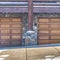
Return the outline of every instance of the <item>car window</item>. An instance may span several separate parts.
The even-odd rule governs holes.
[[[27,33],[27,36],[31,36],[31,34],[29,33]]]

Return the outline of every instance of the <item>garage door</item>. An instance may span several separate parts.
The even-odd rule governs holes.
[[[0,46],[17,46],[22,44],[22,37],[21,39],[22,35],[22,22],[20,18],[0,18]]]
[[[39,18],[38,23],[38,44],[47,44],[60,43],[60,18]]]

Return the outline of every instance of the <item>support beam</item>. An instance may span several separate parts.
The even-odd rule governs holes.
[[[32,0],[28,0],[28,30],[33,30],[33,1]]]

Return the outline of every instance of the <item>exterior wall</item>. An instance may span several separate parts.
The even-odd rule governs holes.
[[[6,17],[22,17],[23,27],[23,32],[24,34],[27,30],[28,24],[27,25],[28,21],[28,14],[24,13],[25,14],[19,13],[6,13],[8,14],[4,13],[3,14],[1,13],[0,12],[0,17],[3,17],[1,18]],[[44,14],[40,13],[42,14],[36,13],[38,14],[34,14],[33,17],[33,25],[36,25],[37,28],[37,22],[39,17],[43,17],[41,18],[46,17],[58,17],[59,19],[60,15],[60,14],[56,14],[56,13],[53,14],[49,13],[51,14],[43,13]]]
[[[28,6],[27,7],[21,7],[21,8],[20,7],[14,7],[12,8],[12,7],[4,7],[3,8],[2,7],[0,8],[0,12],[1,14],[0,14],[0,17],[4,18],[3,17],[13,17],[14,18],[14,17],[21,17],[22,18],[22,24],[23,24],[23,35],[28,30],[27,27],[28,27]],[[60,7],[60,4],[59,7],[52,7],[52,6],[51,7],[47,7],[47,5],[45,7],[42,5],[41,6],[39,5],[40,7],[35,7],[33,8],[33,13],[34,13],[33,18],[34,20],[33,20],[33,27],[35,25],[37,27],[37,22],[39,17],[42,17],[43,18],[43,17],[51,17],[51,18],[54,17],[57,18],[57,17],[60,17],[60,14],[59,13],[60,13],[60,8],[59,7]],[[45,1],[48,1],[48,0],[33,0],[33,1],[44,1],[45,2]],[[13,0],[10,0],[9,2],[13,2]],[[18,2],[19,0],[16,1],[16,0],[14,0],[15,2]],[[8,2],[7,0],[4,0],[5,2]],[[24,1],[28,1],[28,0],[24,0]],[[49,0],[49,1],[53,1],[53,0]],[[57,1],[57,0],[54,0],[54,1]],[[42,8],[41,6],[43,6]],[[3,0],[1,1],[2,2]],[[19,10],[17,11],[17,10]],[[2,13],[2,12],[4,12]],[[59,0],[58,0],[59,1]],[[37,6],[37,5],[36,5]],[[50,6],[50,5],[49,5]],[[38,29],[38,28],[37,29]]]
[[[23,33],[27,31],[27,25],[28,27],[27,21],[28,23],[28,17],[27,19],[28,15],[26,13],[22,14],[23,13],[0,13],[0,17],[2,18],[7,17],[11,18],[9,17],[14,18],[20,18],[18,17],[22,18],[23,29]]]
[[[19,18],[14,17],[16,18],[11,18],[5,17],[7,18],[1,18],[0,16],[0,47],[5,46],[21,46],[22,44],[22,27],[23,29],[22,21],[21,17]]]
[[[58,13],[37,13],[33,15],[38,17],[36,18],[43,17],[60,17],[60,14]]]
[[[6,17],[14,17],[12,18],[17,17],[22,17],[22,20],[23,24],[22,22],[23,26],[23,34],[27,31],[28,23],[28,14],[24,13],[25,14],[19,13],[6,13],[8,14],[4,13],[5,14],[0,13],[0,17],[3,17],[1,18]],[[42,14],[36,13],[38,14],[33,14],[33,27],[35,25],[37,27],[37,24],[38,18],[42,17],[41,18],[47,17],[51,17],[52,19],[52,17],[59,18],[60,16],[60,14],[56,14],[56,13],[53,14],[49,13],[51,14],[43,13],[44,14],[40,13]],[[21,43],[24,45],[24,42]],[[39,28],[37,28],[37,29],[38,29]]]
[[[51,14],[45,13],[40,13],[42,14],[36,13],[38,14],[34,14],[33,19],[33,25],[37,24],[35,25],[37,26],[38,17],[39,18],[60,18],[60,14],[56,14],[56,13],[53,14],[49,13]]]

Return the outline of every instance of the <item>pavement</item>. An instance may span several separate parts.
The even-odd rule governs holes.
[[[0,49],[0,60],[60,60],[60,46],[53,46],[51,47],[44,47],[30,48],[11,48],[13,49],[9,48],[11,49],[8,48],[4,49],[6,48],[2,49]]]

